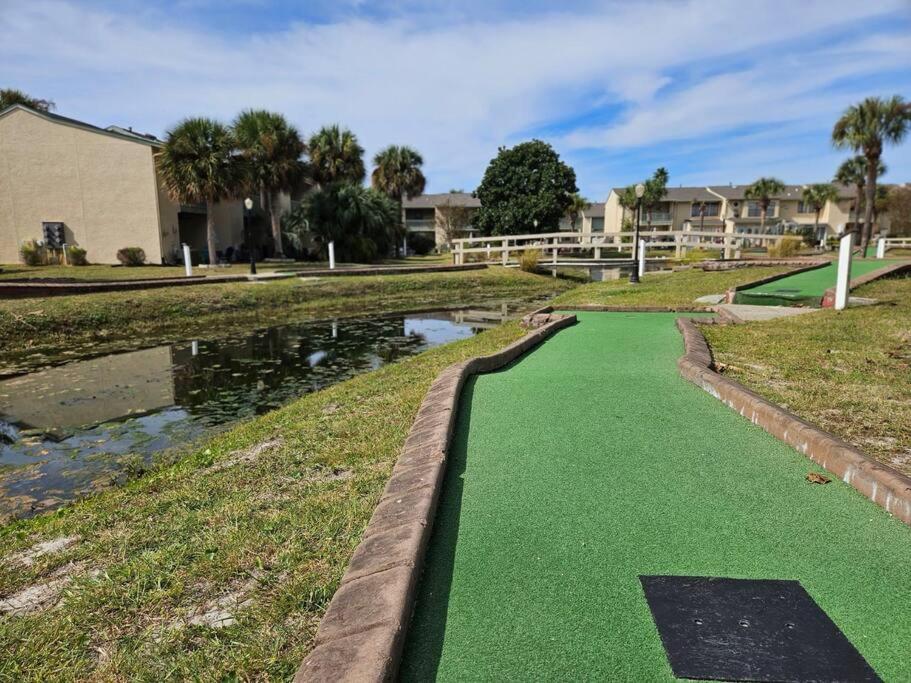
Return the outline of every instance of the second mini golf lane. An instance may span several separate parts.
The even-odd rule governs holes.
[[[738,290],[735,295],[735,304],[792,305],[797,304],[818,307],[827,289],[836,286],[837,264],[834,262],[823,267],[805,271],[750,288]],[[899,260],[862,260],[856,259],[852,262],[851,279],[856,278],[899,262]]]
[[[885,680],[911,680],[911,530],[841,482],[810,484],[804,478],[814,464],[679,376],[675,362],[684,350],[672,313],[578,313],[579,323],[559,333],[506,369],[472,379],[463,391],[455,438],[401,672],[404,680],[673,680],[638,578],[639,574],[797,579]]]

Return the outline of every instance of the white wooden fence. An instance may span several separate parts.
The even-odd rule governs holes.
[[[520,252],[528,250],[539,250],[544,257],[541,265],[564,265],[586,260],[585,255],[591,253],[590,260],[596,261],[620,259],[632,259],[632,252],[634,231],[597,235],[566,232],[463,238],[453,240],[453,262],[458,265],[466,263],[466,257],[477,260],[508,265],[516,263]],[[771,234],[734,234],[693,231],[640,231],[640,238],[646,240],[648,249],[674,250],[674,258],[684,257],[690,248],[723,249],[725,258],[731,258],[743,248],[766,247],[771,243],[776,243],[789,235]],[[605,252],[616,254],[602,258]],[[572,257],[560,260],[560,254]]]

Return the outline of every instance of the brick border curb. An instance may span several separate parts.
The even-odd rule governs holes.
[[[424,399],[388,482],[361,540],[321,621],[315,639],[315,646],[299,667],[293,680],[297,683],[316,681],[389,681],[396,676],[440,493],[461,390],[469,376],[501,368],[539,344],[554,333],[577,322],[573,315],[547,315],[542,325],[506,347],[490,355],[475,357],[447,367],[435,379]]]
[[[749,289],[797,274],[821,268],[830,265],[831,261],[818,261],[810,265],[793,269],[783,273],[766,277],[740,285],[729,288],[726,293],[725,303],[730,304],[735,303],[735,297],[737,292]]]
[[[695,266],[708,272],[724,271],[744,268],[749,267],[755,267],[789,265],[801,266],[812,265],[822,262],[824,263],[829,262],[816,258],[797,258],[793,259],[726,259],[722,261],[714,260],[698,262]]]
[[[851,290],[890,274],[911,270],[911,261],[901,262],[902,263],[892,264],[871,272],[850,281],[848,289]],[[834,308],[836,287],[832,287],[825,291],[821,303],[822,308]]]
[[[677,362],[681,375],[780,440],[788,444],[843,480],[865,496],[905,523],[911,526],[911,478],[873,459],[841,439],[824,431],[764,398],[737,382],[719,374],[714,370],[711,352],[704,336],[692,319],[681,318],[675,321],[684,338],[685,354]]]
[[[440,272],[449,272],[483,270],[489,268],[487,263],[471,263],[469,264],[452,264],[417,266],[381,266],[369,268],[338,268],[334,270],[324,269],[300,270],[295,271],[289,270],[277,271],[284,275],[290,274],[299,277],[365,276],[378,275],[416,274]]]

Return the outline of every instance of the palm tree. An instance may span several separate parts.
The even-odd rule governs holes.
[[[876,173],[882,153],[884,144],[899,144],[911,126],[911,104],[906,103],[902,97],[896,95],[888,99],[869,97],[859,104],[849,107],[835,124],[832,134],[833,144],[839,148],[849,148],[864,155],[867,163],[866,172],[864,212],[864,224],[861,242],[861,247],[864,251],[872,235],[873,214],[876,191]]]
[[[242,177],[242,168],[234,154],[236,145],[231,129],[219,122],[208,118],[187,118],[167,133],[167,140],[162,150],[157,154],[158,166],[165,188],[172,200],[182,203],[196,203],[205,202],[207,217],[207,243],[210,265],[217,263],[214,207],[216,203],[235,194]]]
[[[17,89],[0,89],[0,111],[16,104],[20,104],[36,110],[45,112],[50,111],[56,108],[54,102],[50,100],[34,98],[22,91]]]
[[[812,206],[815,214],[814,231],[817,240],[820,239],[819,232],[819,221],[820,215],[827,202],[831,201],[833,202],[837,201],[839,195],[837,189],[832,185],[828,183],[812,184],[802,189],[802,198],[805,204]]]
[[[747,188],[744,194],[746,199],[757,201],[760,207],[760,232],[764,233],[767,214],[773,196],[784,192],[785,186],[783,182],[776,178],[770,177],[761,177]]]
[[[303,176],[305,166],[301,158],[305,150],[304,142],[296,128],[288,123],[282,115],[262,110],[245,110],[233,122],[233,133],[243,159],[248,188],[260,193],[262,206],[269,211],[275,256],[280,258],[284,256],[282,240],[281,219],[278,203],[281,191],[290,191],[298,184]]]
[[[840,165],[833,179],[834,181],[847,186],[854,186],[856,196],[851,208],[852,218],[852,229],[856,231],[860,217],[860,208],[864,202],[867,167],[866,158],[862,155],[857,155],[846,160]],[[887,170],[885,165],[880,160],[876,173],[877,177],[882,176]]]
[[[348,182],[356,184],[362,183],[366,173],[363,157],[364,150],[359,144],[356,137],[350,130],[341,128],[337,125],[325,126],[311,137],[307,146],[309,151],[312,179],[320,189],[327,184],[339,182]]]
[[[646,208],[648,229],[651,231],[652,227],[652,215],[653,209],[661,203],[666,194],[666,188],[669,177],[668,171],[663,167],[659,167],[654,173],[652,177],[645,182],[645,193],[642,199],[642,205]]]
[[[371,261],[388,253],[395,236],[395,227],[398,222],[395,202],[380,192],[350,183],[333,183],[308,195],[301,207],[302,218],[307,221],[310,230],[323,250],[330,241],[335,243],[337,253],[341,259],[353,262]]]
[[[417,196],[423,193],[426,183],[426,179],[421,169],[423,162],[421,155],[411,147],[390,145],[376,154],[373,161],[375,166],[371,176],[371,184],[374,189],[388,196],[398,205],[399,222],[402,217],[402,204],[403,198]],[[399,240],[397,239],[395,248],[397,254]]]
[[[567,209],[567,217],[570,223],[571,231],[575,231],[576,222],[588,204],[588,200],[578,193],[573,193],[570,198],[570,203]]]

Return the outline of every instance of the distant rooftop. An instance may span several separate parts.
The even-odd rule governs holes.
[[[721,197],[731,200],[742,200],[749,185],[730,185],[723,185],[678,187],[668,187],[663,201],[676,202],[689,202],[693,201],[702,202],[720,201]],[[801,199],[803,189],[808,185],[786,185],[784,192],[773,197],[773,199]],[[856,193],[855,188],[833,183],[838,191],[841,198],[853,198]],[[625,187],[613,188],[612,192],[622,193]]]
[[[448,205],[453,206],[460,206],[476,208],[481,206],[480,200],[469,193],[461,192],[447,193],[423,194],[416,197],[403,199],[403,208],[431,208]]]

